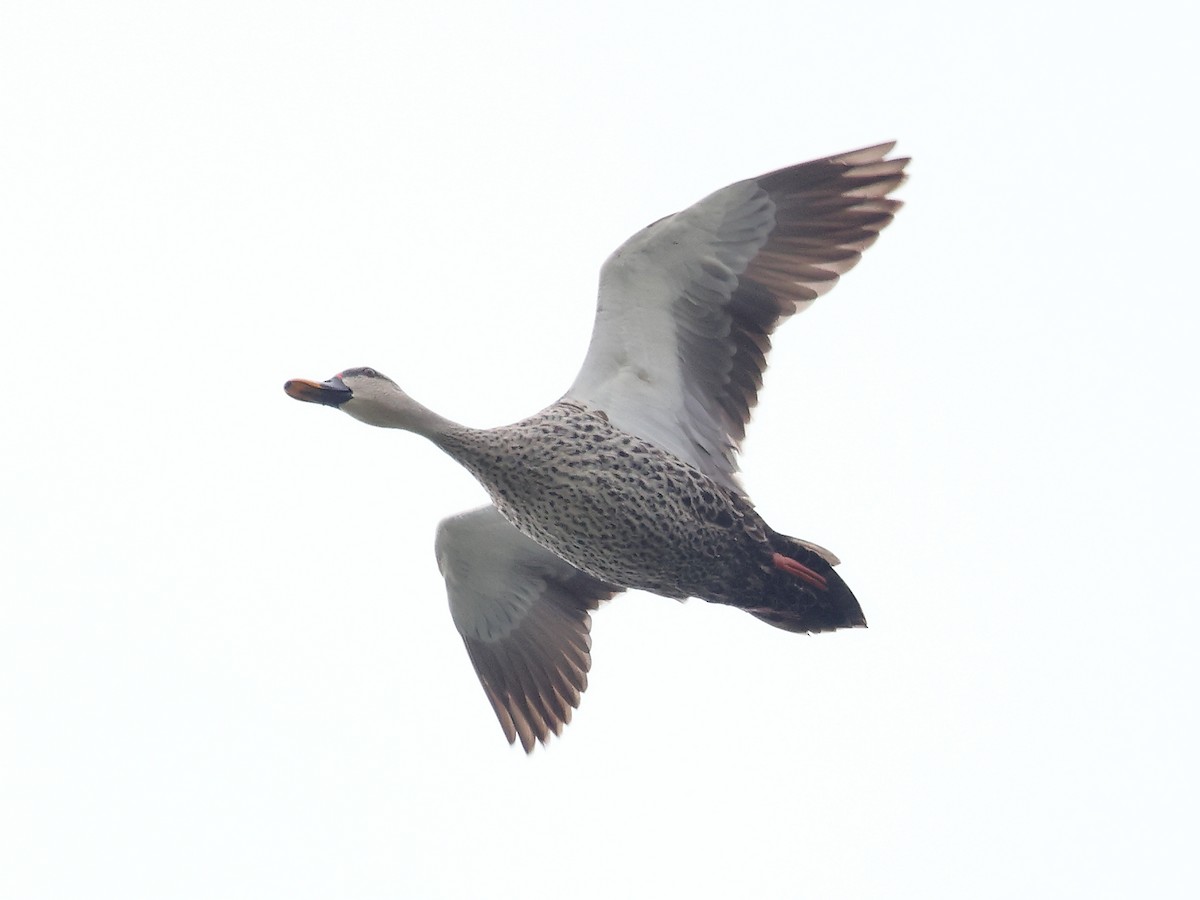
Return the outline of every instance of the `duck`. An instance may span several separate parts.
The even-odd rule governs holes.
[[[507,741],[528,753],[567,726],[585,691],[591,663],[590,614],[622,591],[641,590],[680,600],[692,597],[734,607],[786,632],[815,633],[867,626],[860,603],[835,569],[840,560],[821,545],[775,531],[761,518],[739,480],[737,456],[761,388],[774,330],[830,290],[893,219],[902,202],[890,195],[904,182],[909,158],[892,156],[894,141],[793,165],[727,186],[633,234],[601,267],[594,329],[581,370],[561,399],[529,417],[501,427],[474,428],[448,420],[414,400],[391,379],[370,366],[345,369],[327,380],[288,379],[283,388],[292,399],[335,408],[371,426],[408,431],[429,440],[476,477],[491,503],[444,519],[436,529],[434,552],[447,589],[451,616]]]

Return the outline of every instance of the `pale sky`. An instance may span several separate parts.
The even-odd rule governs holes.
[[[6,3],[0,16],[0,354],[8,373],[0,494],[0,896],[8,898],[836,898],[1193,897],[1197,895],[1197,490],[1195,26],[1175,4],[734,3],[486,4],[240,3]],[[432,549],[436,521],[484,499],[471,477],[427,443],[287,399],[283,381],[374,365],[439,412],[470,425],[499,425],[535,411],[565,391],[584,355],[600,262],[630,233],[728,183],[784,165],[891,139],[913,160],[900,216],[835,291],[781,329],[742,461],[746,486],[773,527],[834,549],[872,627],[811,637],[783,633],[733,609],[629,593],[595,615],[592,684],[565,735],[529,757],[505,742],[451,622]]]

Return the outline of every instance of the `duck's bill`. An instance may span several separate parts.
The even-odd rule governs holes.
[[[336,376],[326,381],[320,383],[303,379],[295,379],[287,381],[284,386],[285,392],[292,398],[306,402],[315,403],[334,407],[338,407],[353,397],[351,389],[344,384],[340,377]]]

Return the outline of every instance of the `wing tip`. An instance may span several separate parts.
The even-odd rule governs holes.
[[[897,144],[897,140],[891,140],[826,157],[825,161],[849,163],[862,163],[880,160],[892,152]]]

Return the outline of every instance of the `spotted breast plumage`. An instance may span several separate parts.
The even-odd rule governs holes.
[[[771,531],[742,493],[730,490],[658,446],[614,427],[604,413],[572,401],[562,401],[531,417],[503,428],[460,433],[452,429],[434,440],[481,481],[499,512],[521,531],[585,573],[626,589],[640,589],[679,599],[693,597],[753,610],[776,624],[799,631],[819,631],[846,625],[866,625],[857,603],[831,567],[820,555]],[[786,573],[774,557],[789,554],[813,573],[806,581]]]

